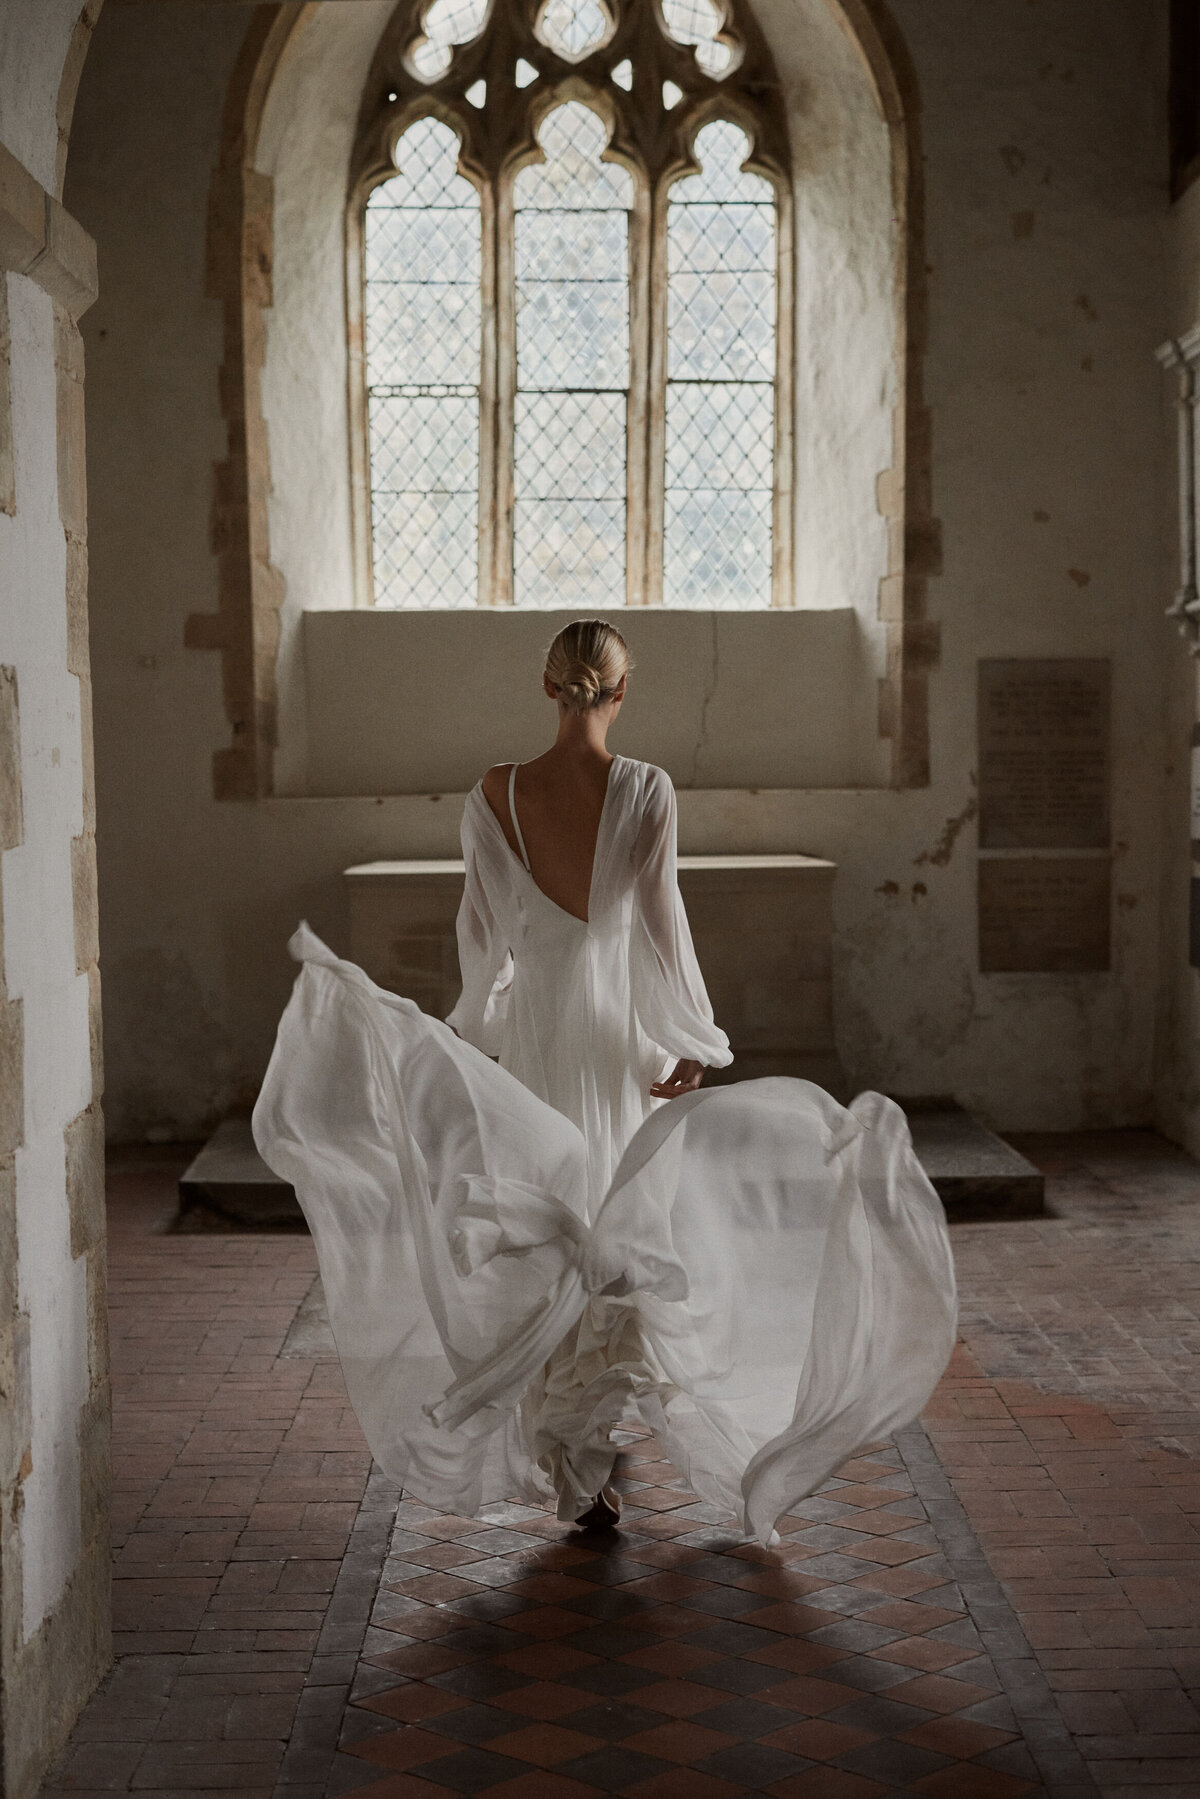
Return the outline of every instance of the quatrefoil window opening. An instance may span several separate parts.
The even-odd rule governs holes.
[[[741,90],[740,20],[710,0],[663,0],[655,13],[662,123],[625,109],[648,42],[638,0],[491,0],[437,0],[397,21],[397,57],[385,88],[399,128],[382,119],[391,167],[367,174],[361,233],[365,381],[363,510],[376,605],[395,607],[668,605],[749,609],[788,601],[789,497],[781,477],[781,424],[790,423],[789,358],[780,351],[780,327],[790,319],[787,257],[780,254],[780,208],[789,201],[777,118],[772,154],[764,154],[762,65],[751,93]],[[565,82],[545,50],[561,64],[589,64]],[[499,42],[497,8],[508,6]]]

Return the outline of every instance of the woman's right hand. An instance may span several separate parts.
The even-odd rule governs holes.
[[[650,1091],[652,1097],[663,1099],[673,1099],[700,1088],[704,1072],[704,1064],[686,1059],[678,1062],[669,1076],[651,1086]]]

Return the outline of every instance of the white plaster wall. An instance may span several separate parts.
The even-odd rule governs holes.
[[[24,1143],[17,1153],[17,1208],[20,1306],[29,1314],[33,1469],[25,1481],[21,1522],[24,1632],[30,1638],[54,1606],[79,1557],[80,1539],[79,1411],[89,1388],[85,1266],[71,1257],[63,1129],[91,1100],[87,977],[76,972],[70,843],[82,827],[82,757],[79,682],[66,668],[65,541],[57,510],[56,417],[53,316],[51,300],[27,278],[0,275],[8,284],[12,334],[12,387],[16,493],[16,516],[0,515],[0,591],[9,597],[0,609],[0,662],[17,667],[24,841],[0,857],[3,883],[4,957],[8,993],[23,1009],[25,1102]]]
[[[1134,1122],[1150,1116],[1166,749],[1162,696],[1174,643],[1160,607],[1171,588],[1168,449],[1152,348],[1166,333],[1161,8],[1096,8],[1091,0],[894,1],[923,95],[932,327],[925,381],[932,408],[934,509],[943,522],[946,572],[929,587],[945,650],[931,680],[933,785],[921,791],[692,792],[680,798],[686,850],[802,850],[837,860],[837,1008],[841,1058],[857,1080],[902,1092],[951,1092],[1010,1128]],[[376,856],[453,852],[458,799],[278,799],[255,806],[212,802],[209,757],[226,739],[216,656],[181,650],[185,615],[213,609],[216,583],[206,535],[212,462],[221,452],[218,306],[202,299],[204,211],[225,78],[245,24],[238,8],[115,8],[101,19],[77,109],[71,204],[101,244],[102,301],[88,314],[93,623],[109,1113],[116,1134],[195,1132],[255,1087],[290,978],[282,942],[299,915],[344,943],[340,868]],[[1112,975],[981,977],[977,970],[974,885],[975,669],[979,656],[1111,655],[1114,663],[1117,851]],[[860,410],[849,439],[867,469],[883,445],[884,384],[876,412],[848,367],[829,376]],[[873,582],[875,548],[822,551],[824,568],[844,558],[847,582]],[[273,551],[292,585],[304,577],[281,522]],[[451,698],[443,728],[459,733]]]
[[[342,608],[355,605],[351,520],[345,259],[347,180],[362,89],[374,49],[393,7],[393,0],[344,0],[319,9],[288,46],[265,109],[255,166],[274,180],[273,306],[267,316],[267,351],[263,374],[263,407],[271,450],[272,482],[268,516],[273,558],[286,582],[279,655],[280,741],[276,765],[277,791],[303,794],[307,785],[307,734],[300,623],[307,608]]]
[[[808,608],[853,606],[880,651],[877,617],[878,583],[887,571],[887,529],[876,502],[877,477],[891,466],[893,414],[897,399],[896,365],[898,244],[889,132],[862,57],[828,0],[761,0],[755,8],[784,86],[794,171],[796,336],[795,441],[795,604]]]

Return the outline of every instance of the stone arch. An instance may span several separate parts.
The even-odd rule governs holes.
[[[927,582],[939,567],[939,532],[931,511],[929,419],[923,396],[925,289],[919,95],[906,48],[883,0],[756,0],[754,15],[776,55],[788,102],[797,198],[796,408],[825,415],[827,429],[805,467],[797,435],[797,589],[802,604],[837,605],[836,594],[853,589],[878,677],[877,729],[886,744],[886,781],[901,788],[929,781],[927,675],[938,654],[938,631],[927,617]],[[313,0],[303,7],[260,6],[253,17],[228,95],[210,209],[209,290],[225,307],[225,346],[221,391],[229,454],[214,472],[213,545],[220,564],[219,611],[189,619],[186,643],[220,651],[231,741],[213,757],[216,796],[242,799],[304,789],[304,701],[285,681],[286,728],[279,744],[280,676],[300,656],[294,618],[321,582],[320,604],[352,604],[363,548],[354,544],[351,470],[355,425],[348,367],[337,406],[327,386],[308,398],[334,453],[323,459],[319,510],[327,525],[317,560],[288,550],[289,521],[307,514],[282,463],[309,434],[297,424],[269,445],[263,380],[270,335],[282,347],[289,327],[279,303],[282,263],[293,250],[280,228],[296,158],[312,152],[283,129],[322,54],[334,55],[339,80],[359,79],[359,92],[329,101],[341,125],[349,103],[368,105],[374,47],[385,39],[394,7],[343,9]],[[813,376],[806,387],[804,349],[832,319],[830,282],[843,272],[854,292],[849,310],[869,340],[870,392],[845,355],[831,376],[811,358]],[[866,200],[872,221],[870,256],[851,246],[845,207]],[[803,304],[807,228],[810,273],[818,240],[842,239]],[[838,479],[851,469],[856,527],[838,530]],[[362,355],[351,331],[347,347],[324,346],[335,360]],[[353,179],[348,148],[340,195],[343,208]],[[343,340],[347,332],[344,287],[338,296]],[[319,235],[311,217],[305,222],[310,248]],[[331,332],[334,301],[329,293],[325,324]],[[805,478],[822,465],[805,499]]]

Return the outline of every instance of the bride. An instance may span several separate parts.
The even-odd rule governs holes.
[[[282,1022],[253,1123],[263,1159],[294,1185],[312,1230],[347,1388],[377,1462],[429,1505],[470,1516],[495,1499],[557,1497],[559,1518],[593,1525],[616,1521],[613,1430],[638,1415],[693,1487],[767,1542],[777,1519],[860,1448],[914,1418],[932,1390],[953,1347],[956,1291],[942,1208],[912,1153],[902,1112],[879,1094],[863,1094],[847,1110],[811,1083],[775,1077],[701,1091],[702,1071],[731,1063],[728,1040],[714,1022],[676,884],[675,795],[664,771],[607,750],[632,665],[622,636],[604,621],[577,621],[554,638],[542,681],[559,714],[555,744],[534,762],[491,768],[468,797],[461,831],[467,878],[458,924],[463,993],[445,1026],[336,958],[302,925],[289,946],[303,967]]]

